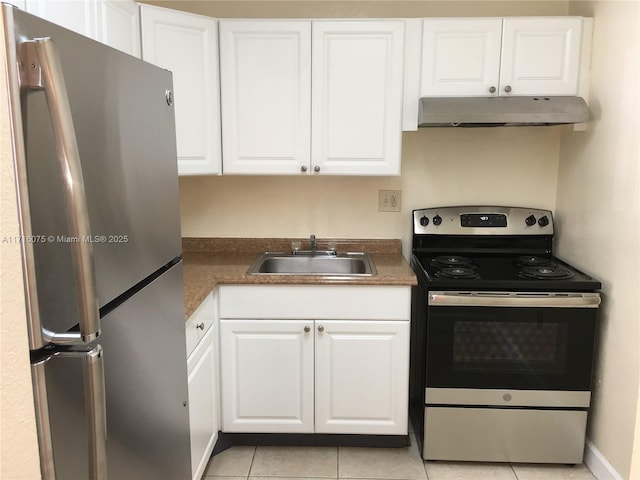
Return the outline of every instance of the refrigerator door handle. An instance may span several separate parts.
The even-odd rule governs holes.
[[[47,102],[56,145],[56,150],[63,183],[67,220],[70,229],[69,236],[75,240],[70,243],[75,274],[75,282],[80,312],[79,332],[52,332],[40,325],[44,342],[62,345],[87,344],[99,336],[100,332],[99,306],[97,297],[89,216],[78,146],[62,68],[56,45],[51,38],[46,37],[21,42],[18,47],[21,90],[44,90]]]
[[[38,359],[31,364],[34,396],[35,402],[41,464],[41,471],[43,480],[55,480],[56,476],[53,452],[53,443],[47,395],[45,367],[47,362],[56,357],[80,358],[83,362],[83,369],[85,400],[85,407],[87,414],[87,424],[89,471],[88,480],[107,480],[106,427],[106,405],[103,356],[101,345],[89,348],[55,352]]]

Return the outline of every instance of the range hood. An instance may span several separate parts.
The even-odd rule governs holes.
[[[420,99],[418,127],[439,127],[450,126],[471,127],[494,126],[528,126],[582,123],[587,121],[589,117],[589,110],[583,98],[575,96],[554,96],[550,97],[536,96],[512,96],[508,97],[424,97]]]

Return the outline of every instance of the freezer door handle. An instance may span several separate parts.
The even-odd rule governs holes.
[[[106,429],[106,405],[103,356],[101,345],[94,347],[78,348],[46,354],[32,362],[31,366],[41,462],[41,471],[43,480],[55,480],[56,476],[53,452],[53,442],[49,412],[45,370],[47,362],[57,357],[65,357],[83,359],[83,369],[88,446],[89,480],[107,480]]]
[[[78,146],[61,63],[56,46],[52,39],[47,37],[21,42],[18,47],[20,74],[20,87],[23,92],[34,90],[44,90],[46,98],[56,145],[56,150],[63,183],[67,221],[70,229],[69,236],[75,240],[70,243],[75,274],[75,286],[79,303],[80,313],[79,332],[69,333],[52,332],[46,329],[38,321],[44,344],[51,343],[62,345],[87,344],[99,336],[100,330],[99,306],[97,297],[89,216]],[[31,345],[40,349],[41,345]]]

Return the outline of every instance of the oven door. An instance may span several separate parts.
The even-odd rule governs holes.
[[[426,381],[428,388],[465,388],[584,391],[590,390],[596,316],[600,298],[598,293],[552,293],[480,292],[434,292],[428,294]]]

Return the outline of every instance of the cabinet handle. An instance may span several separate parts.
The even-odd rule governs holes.
[[[495,93],[496,92],[496,88],[495,86],[491,86],[489,89],[490,94],[491,93]]]
[[[205,326],[205,324],[203,323],[201,323],[196,326],[197,329],[204,330]]]
[[[306,165],[302,165],[301,168],[301,172],[306,172],[307,170],[308,169]]]
[[[321,332],[325,331],[324,330],[324,326],[323,325],[319,325],[318,327],[318,331]]]
[[[304,332],[308,333],[309,331],[310,333],[311,328],[309,326],[305,326],[304,328]]]
[[[508,86],[505,86],[504,91],[508,93],[512,91],[512,87],[510,85],[506,85]]]
[[[315,166],[314,168],[314,172],[320,172],[320,166]]]

